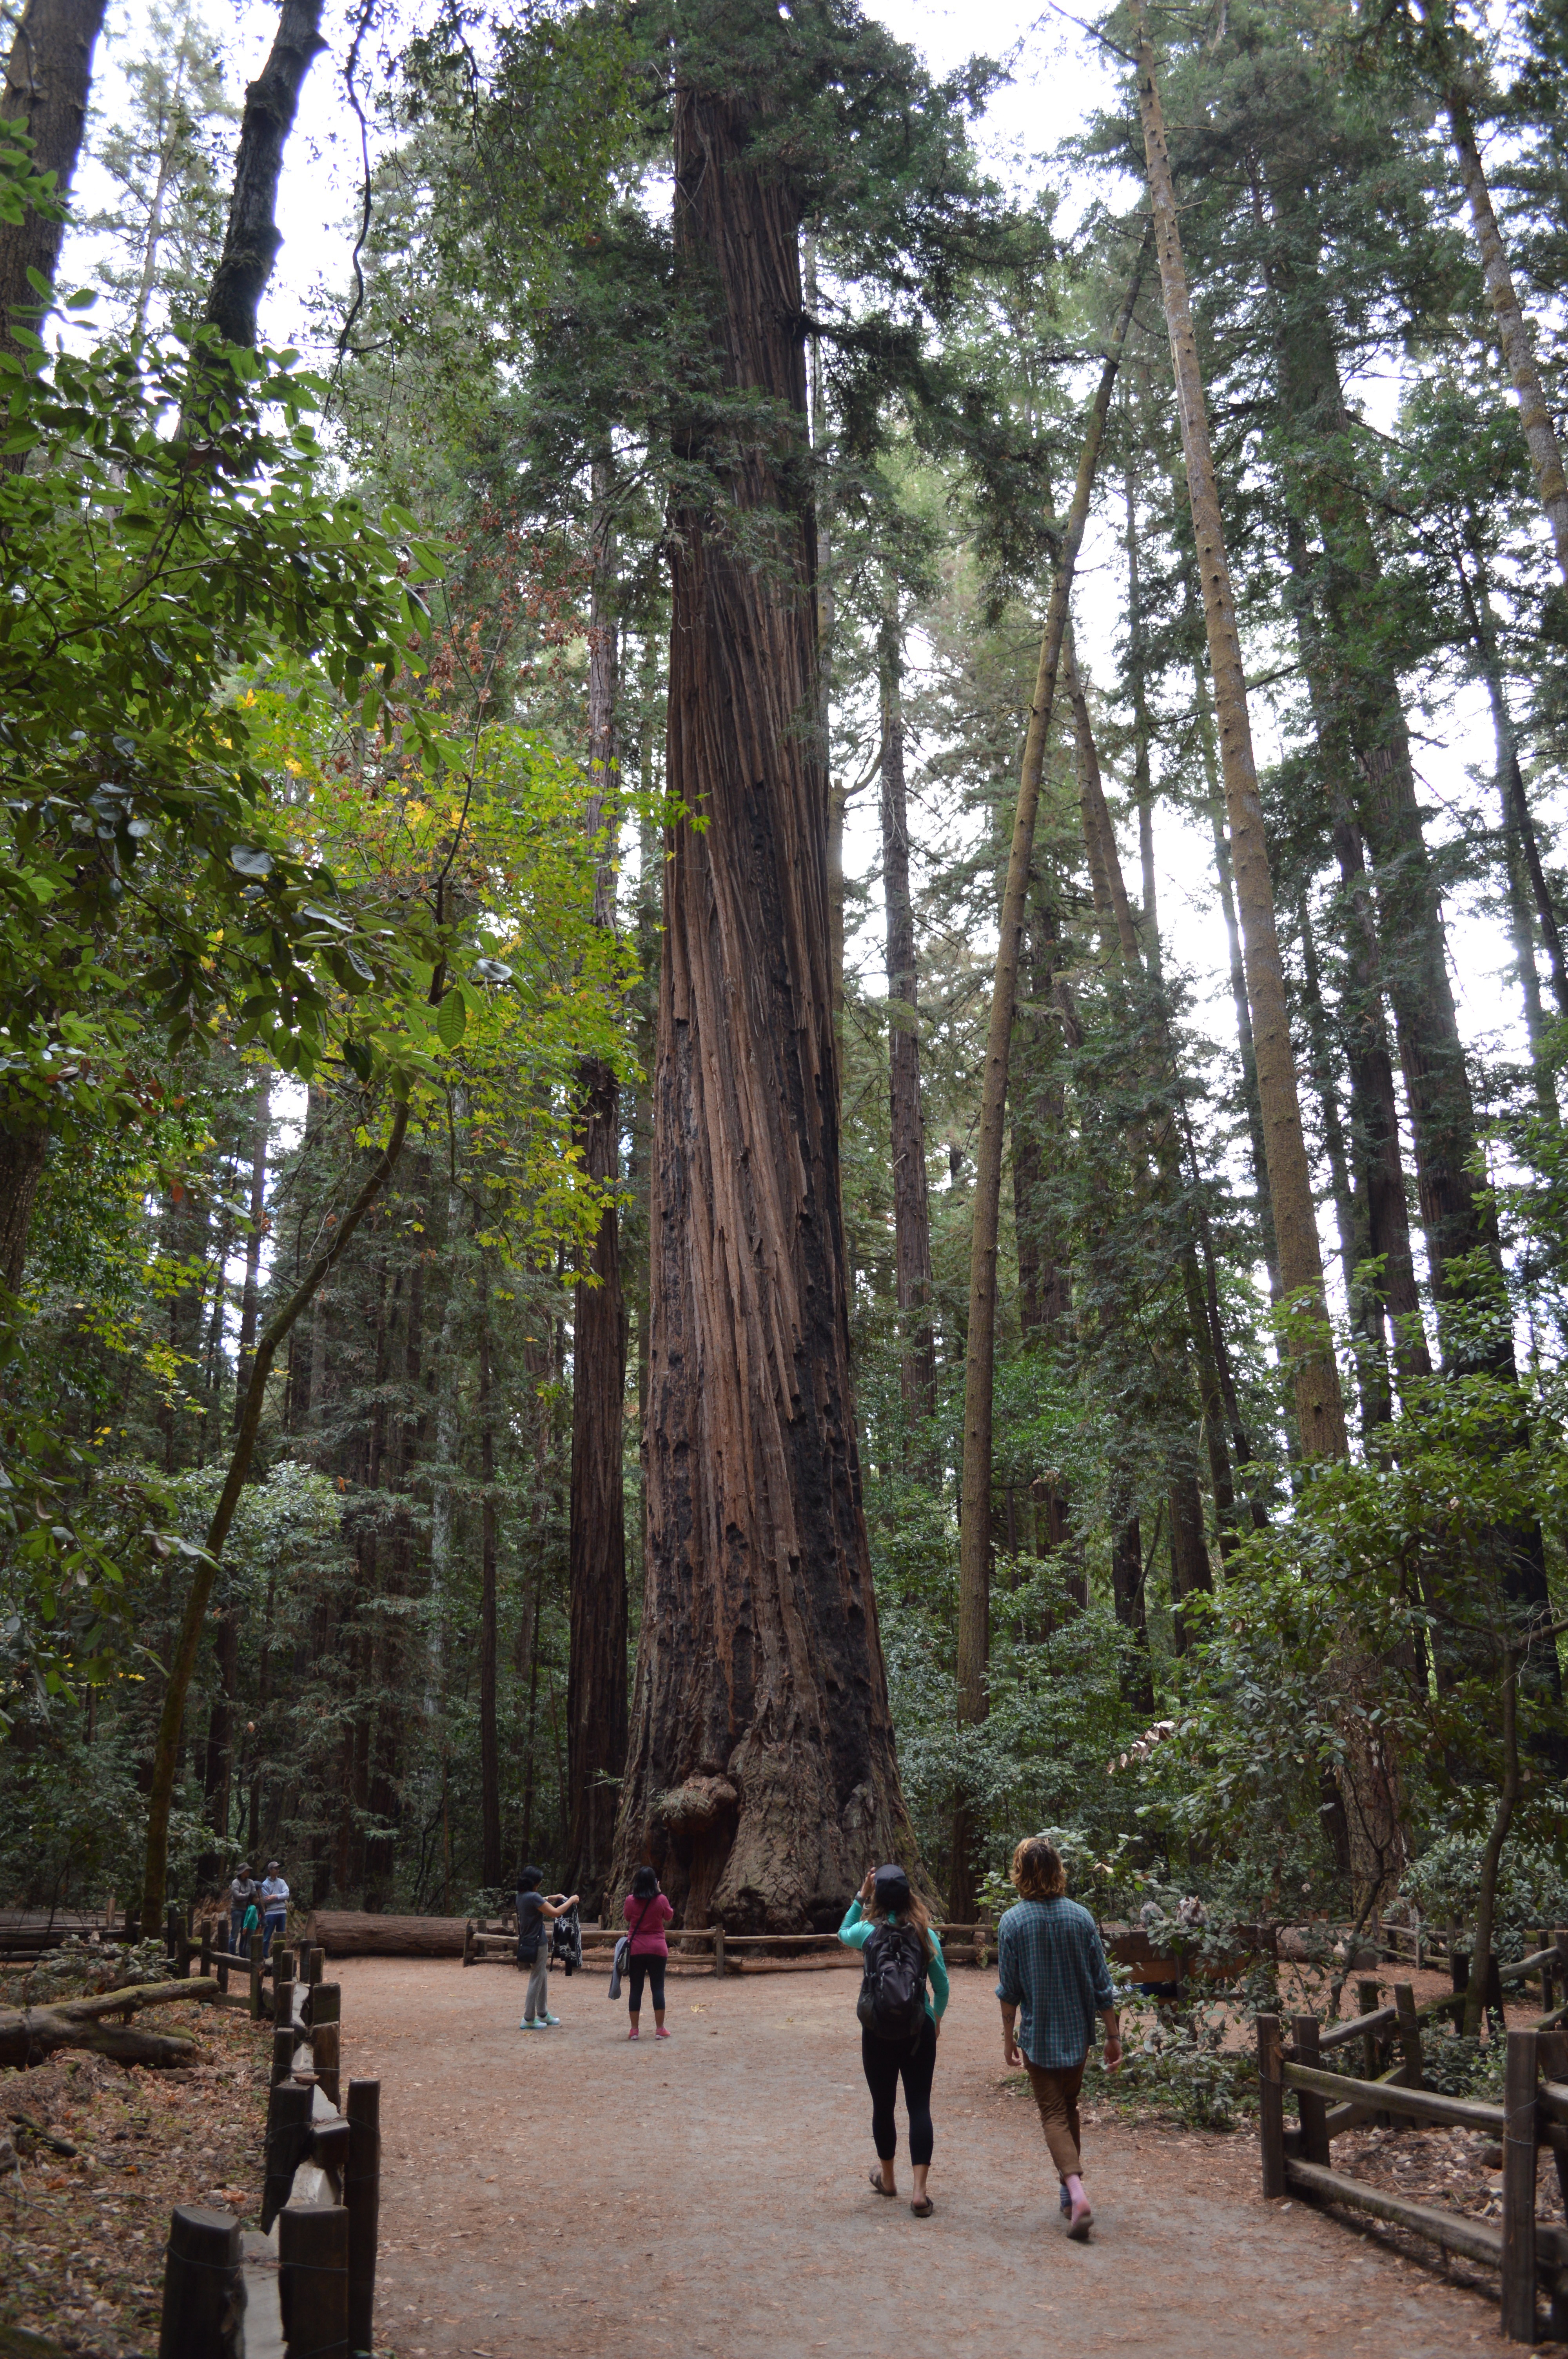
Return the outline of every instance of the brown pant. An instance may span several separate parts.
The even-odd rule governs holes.
[[[1078,2098],[1087,2058],[1067,2070],[1050,2070],[1037,2066],[1025,2056],[1025,2065],[1041,2119],[1045,2141],[1061,2180],[1081,2171]]]

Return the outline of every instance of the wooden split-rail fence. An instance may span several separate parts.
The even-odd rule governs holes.
[[[687,1964],[719,1976],[798,1962],[828,1966],[860,1962],[857,1953],[838,1943],[835,1933],[752,1934],[729,1932],[722,1927],[688,1929],[671,1927],[666,1933],[671,1965]],[[462,1962],[465,1967],[489,1962],[516,1963],[516,1932],[503,1921],[470,1920],[466,1924]],[[968,1925],[938,1923],[946,1963],[984,1965],[995,1956],[995,1928],[984,1923]],[[583,1963],[608,1971],[616,1943],[626,1930],[625,1926],[582,1928]]]
[[[1501,2273],[1501,2333],[1516,2343],[1536,2341],[1538,2280],[1547,2287],[1552,2338],[1568,2341],[1568,2006],[1552,2001],[1568,1987],[1568,1930],[1559,1930],[1531,1955],[1487,1973],[1487,1987],[1498,1992],[1539,1979],[1544,2013],[1530,2027],[1506,2030],[1504,2095],[1501,2105],[1444,2096],[1423,2086],[1422,2027],[1444,2015],[1462,2020],[1469,1960],[1452,1951],[1454,1991],[1417,2006],[1411,1984],[1395,1984],[1392,2006],[1379,2006],[1379,1983],[1366,1980],[1358,1986],[1359,2017],[1326,2027],[1311,2013],[1292,2017],[1289,2037],[1281,2016],[1257,2017],[1263,2195],[1269,2199],[1296,2194],[1359,2210]],[[1464,2127],[1487,2133],[1500,2147],[1503,2181],[1500,2225],[1386,2194],[1331,2167],[1331,2143],[1336,2134],[1368,2122]],[[1538,2168],[1543,2148],[1552,2155],[1565,2226],[1537,2220]],[[1354,2078],[1325,2068],[1323,2057],[1343,2048],[1359,2048],[1363,2074]],[[1286,2121],[1286,2093],[1296,2098],[1298,2120]]]
[[[232,2212],[191,2206],[175,2208],[166,2260],[159,2359],[368,2359],[372,2352],[380,2188],[380,2082],[341,2079],[341,1986],[323,1980],[324,1951],[304,1940],[294,1951],[275,1942],[269,1991],[261,1935],[254,1935],[245,1958],[214,1950],[211,1928],[197,1944],[171,1908],[168,1935],[171,1963],[182,1973],[197,1959],[216,1984],[211,2003],[240,2007],[274,2024],[260,2233],[244,2234]],[[244,1993],[228,1993],[228,1979],[235,1971],[248,1977]]]

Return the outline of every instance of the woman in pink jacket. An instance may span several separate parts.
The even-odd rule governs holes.
[[[651,1984],[655,2021],[655,2038],[666,2039],[665,1973],[668,1954],[665,1927],[673,1919],[673,1907],[661,1891],[656,1875],[651,1864],[639,1867],[622,1908],[631,1939],[628,1951],[630,2040],[639,2038],[641,2006],[644,1979]]]

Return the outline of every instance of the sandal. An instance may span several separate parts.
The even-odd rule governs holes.
[[[934,2210],[933,2201],[928,2196],[917,2201],[912,2200],[909,2207],[913,2214],[918,2218],[930,2217]]]
[[[882,2180],[880,2171],[874,2169],[870,2175],[870,2180],[873,2189],[878,2194],[890,2199],[896,2199],[897,2191],[896,2188],[888,2188]]]

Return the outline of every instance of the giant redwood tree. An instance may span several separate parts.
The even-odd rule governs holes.
[[[862,1510],[850,1375],[828,933],[828,782],[815,726],[817,640],[799,245],[803,196],[773,136],[790,81],[804,89],[796,29],[766,0],[722,0],[689,41],[678,28],[674,103],[676,269],[706,296],[709,374],[676,425],[676,462],[667,783],[690,814],[669,835],[654,1093],[645,1599],[616,1856],[619,1879],[650,1855],[686,1922],[784,1929],[834,1921],[868,1864],[914,1851],[899,1779]]]

